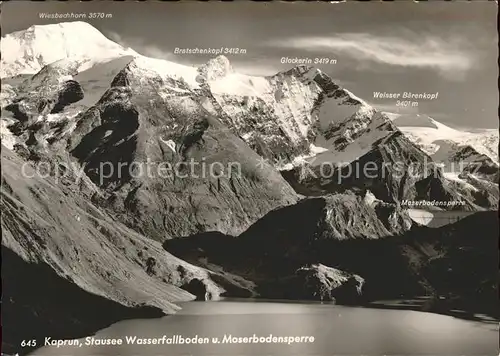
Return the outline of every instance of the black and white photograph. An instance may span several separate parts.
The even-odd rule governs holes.
[[[492,1],[300,2],[124,1],[60,2],[2,1],[1,6],[1,99],[2,356],[490,356],[499,354],[498,259],[499,213],[499,126],[497,2]]]

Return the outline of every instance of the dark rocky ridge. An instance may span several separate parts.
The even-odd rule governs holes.
[[[237,238],[215,233],[195,236],[181,240],[166,241],[164,247],[170,252],[199,266],[216,265],[254,281],[261,296],[266,298],[309,299],[335,299],[342,304],[362,304],[377,300],[411,298],[426,295],[434,301],[426,307],[433,311],[445,313],[452,309],[483,312],[498,318],[497,297],[497,258],[498,216],[493,212],[480,212],[453,224],[434,229],[415,225],[410,229],[402,229],[392,235],[380,227],[373,227],[373,221],[360,222],[354,226],[358,229],[367,229],[373,237],[375,228],[380,232],[379,238],[367,238],[350,234],[348,229],[343,229],[342,239],[336,236],[339,227],[349,225],[354,216],[364,221],[366,212],[351,210],[351,218],[345,219],[345,206],[327,215],[329,219],[315,221],[319,214],[324,214],[325,202],[320,198],[304,200],[293,207],[286,207],[270,213]],[[336,196],[338,200],[350,200],[344,196]],[[483,232],[481,236],[476,235],[480,228]],[[373,208],[369,214],[376,214]]]
[[[84,98],[84,91],[80,84],[75,80],[63,78],[69,77],[75,73],[77,63],[62,60],[49,65],[44,66],[38,73],[29,78],[24,79],[16,90],[16,95],[4,109],[12,112],[15,119],[20,120],[12,130],[19,132],[24,130],[42,115],[60,113],[66,106],[79,101]]]
[[[71,177],[57,181],[52,177],[43,178],[36,175],[30,165],[24,166],[25,177],[21,170],[25,161],[2,146],[2,180],[0,205],[2,212],[2,234],[4,299],[2,308],[4,325],[8,325],[8,332],[4,328],[3,339],[5,347],[20,353],[19,338],[42,335],[65,338],[86,336],[122,318],[155,317],[180,309],[174,302],[191,300],[199,296],[188,292],[183,287],[192,283],[201,284],[210,299],[216,299],[228,289],[244,295],[251,295],[253,286],[241,278],[215,273],[195,267],[165,252],[158,243],[128,228],[91,202],[91,185],[85,181],[80,188]],[[140,305],[148,308],[137,309]]]
[[[119,219],[140,232],[161,241],[165,238],[188,235],[201,231],[216,230],[228,233],[239,233],[269,210],[297,201],[295,193],[278,172],[270,166],[258,168],[259,157],[239,138],[203,108],[190,92],[183,96],[175,92],[175,96],[166,101],[158,94],[166,79],[171,84],[184,88],[183,82],[177,83],[158,75],[149,78],[139,77],[133,62],[116,78],[113,85],[94,108],[90,109],[79,121],[81,141],[71,141],[72,153],[85,168],[85,172],[107,195],[101,205],[109,207]],[[160,164],[167,164],[171,167],[186,167],[191,160],[198,163],[197,171],[161,177],[157,174],[132,178],[129,169],[133,162]],[[101,180],[99,175],[102,162],[109,162],[114,168],[114,174]],[[203,175],[201,163],[210,172],[211,167],[223,167],[225,171]],[[126,168],[121,171],[116,168],[121,164]]]
[[[491,158],[483,154],[480,154],[475,150],[467,146],[464,150],[469,153],[468,158],[462,158],[461,151],[454,156],[460,163],[461,172],[454,172],[460,180],[448,180],[449,184],[453,190],[458,192],[476,205],[490,209],[499,207],[499,185],[500,169],[498,163],[494,162]]]
[[[69,80],[64,82],[61,89],[58,93],[58,96],[52,109],[50,113],[52,114],[56,113],[60,113],[65,107],[73,103],[75,103],[84,98],[84,94],[83,90],[81,86],[77,81],[73,80]]]
[[[479,210],[494,207],[495,202],[485,201],[478,196],[470,195],[470,191],[462,191],[457,189],[453,183],[445,179],[441,167],[432,161],[430,157],[405,137],[403,133],[387,122],[388,135],[373,143],[370,151],[344,167],[336,168],[325,175],[316,167],[311,166],[310,168],[298,167],[282,173],[285,178],[294,188],[299,193],[311,196],[317,196],[334,192],[342,192],[348,190],[362,191],[367,188],[374,193],[376,197],[387,202],[399,203],[403,200],[452,201],[463,201],[465,205],[450,205],[451,209]],[[302,172],[313,172],[304,176]]]
[[[341,271],[337,269],[325,266],[321,264],[311,264],[313,265],[304,266],[298,269],[295,273],[283,286],[285,289],[282,295],[288,295],[300,300],[310,300],[331,301],[342,304],[349,304],[359,300],[362,294],[364,279],[357,275]]]
[[[324,262],[317,259],[316,246],[322,241],[366,240],[383,238],[405,232],[411,227],[411,221],[407,214],[396,206],[379,203],[369,203],[363,198],[350,193],[344,193],[326,197],[305,199],[294,205],[274,210],[265,216],[238,237],[227,236],[216,232],[196,235],[180,240],[171,240],[163,243],[166,250],[192,263],[205,267],[215,265],[221,266],[224,270],[241,276],[256,283],[258,292],[262,297],[295,299],[302,298],[317,299],[321,296],[326,300],[333,299],[340,292],[340,299],[346,300],[345,295],[355,291],[354,295],[359,295],[357,287],[361,291],[362,279],[349,273],[349,269],[345,270],[328,263],[323,266],[316,265]],[[319,281],[327,282],[325,292],[314,294],[311,289]],[[356,282],[352,285],[355,290],[339,292],[334,291],[345,284],[351,285],[353,277]],[[326,276],[335,276],[337,283],[332,281]],[[316,279],[315,283],[309,284],[310,278]],[[300,284],[306,289],[299,288]]]
[[[461,173],[464,175],[469,174],[475,175],[479,178],[495,183],[499,184],[499,164],[495,162],[490,158],[484,155],[481,155],[466,165]]]
[[[51,266],[43,263],[27,263],[13,251],[2,246],[2,264],[9,267],[2,270],[2,323],[4,327],[2,331],[2,352],[6,354],[15,354],[24,355],[36,348],[40,347],[43,340],[49,335],[53,339],[73,339],[85,337],[121,320],[139,318],[155,318],[165,315],[161,309],[148,306],[127,307],[104,297],[85,291],[71,281],[58,275]],[[22,340],[37,340],[38,345],[31,347],[20,347]]]
[[[33,123],[39,115],[53,114],[60,113],[66,106],[79,101],[84,98],[84,93],[82,88],[78,82],[73,80],[69,80],[59,84],[59,83],[48,86],[38,87],[31,92],[20,97],[14,99],[12,103],[6,106],[5,110],[11,111],[18,122],[15,126],[10,129],[14,132],[21,132],[27,129],[29,125]]]

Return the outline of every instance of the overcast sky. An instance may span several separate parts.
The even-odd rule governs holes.
[[[305,58],[335,58],[336,64],[318,66],[352,92],[382,109],[396,111],[394,100],[378,101],[372,97],[374,91],[429,93],[439,92],[438,99],[433,101],[419,101],[419,107],[411,110],[429,115],[452,126],[475,128],[498,128],[498,64],[496,18],[498,5],[494,2],[437,2],[417,3],[413,2],[327,3],[244,3],[186,2],[172,3],[148,2],[93,2],[10,2],[2,4],[2,34],[24,29],[34,24],[47,24],[61,21],[40,19],[39,13],[94,12],[111,14],[112,18],[86,20],[108,37],[145,55],[162,58],[185,64],[199,65],[207,61],[211,56],[195,55],[173,55],[174,48],[207,48],[224,47],[245,49],[247,54],[227,55],[236,71],[258,75],[268,75],[291,66],[279,62],[283,56]]]

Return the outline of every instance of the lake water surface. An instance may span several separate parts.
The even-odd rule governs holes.
[[[408,355],[451,355],[489,356],[498,354],[498,324],[463,320],[448,316],[405,310],[392,310],[337,306],[332,304],[229,300],[211,302],[190,302],[181,304],[183,308],[178,314],[161,318],[122,321],[96,333],[93,338],[108,338],[123,339],[123,345],[107,346],[85,346],[85,338],[80,339],[82,346],[44,347],[35,351],[29,355],[62,356],[129,356],[133,355],[148,356],[248,356],[263,356],[268,355],[279,356]],[[208,338],[208,344],[194,344],[132,345],[126,343],[126,336],[136,336],[140,338],[161,338],[164,334],[168,338],[174,336]],[[238,343],[222,343],[224,336],[252,338],[255,333],[257,339],[284,340],[277,337],[301,337],[304,342]],[[214,343],[212,338],[218,338],[219,343]],[[310,342],[311,335],[315,341]]]
[[[420,224],[428,227],[435,228],[441,227],[449,224],[454,223],[475,213],[475,212],[455,210],[433,210],[435,211],[429,210],[412,208],[408,210],[409,215],[412,220]]]

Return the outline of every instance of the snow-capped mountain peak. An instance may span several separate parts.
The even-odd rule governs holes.
[[[136,55],[128,65],[126,70],[134,76],[143,81],[147,81],[149,78],[156,77],[167,79],[181,80],[183,81],[192,88],[197,88],[199,85],[196,79],[198,74],[196,68],[160,59],[152,58],[141,55]]]
[[[476,132],[472,132],[464,130],[459,130],[448,126],[426,115],[420,114],[403,114],[385,113],[403,133],[436,161],[442,163],[446,163],[460,150],[468,146],[474,150],[479,154],[486,155],[494,161],[498,163],[498,152],[499,140],[498,131],[493,129],[486,129]]]
[[[66,103],[66,112],[55,115],[73,117],[95,105],[111,86],[130,86],[140,92],[148,91],[149,87],[165,101],[171,101],[179,95],[193,98],[241,137],[261,155],[289,163],[305,157],[318,156],[334,160],[351,161],[370,150],[372,143],[390,134],[394,129],[384,123],[390,121],[411,140],[436,160],[444,160],[469,144],[480,154],[488,155],[498,162],[498,133],[469,133],[453,129],[425,115],[408,116],[390,113],[376,114],[376,110],[347,89],[341,87],[326,74],[314,67],[300,65],[268,77],[251,76],[235,72],[228,58],[219,55],[198,68],[144,56],[110,40],[90,24],[78,21],[49,25],[33,26],[26,30],[12,33],[2,38],[2,76],[11,77],[18,74],[36,74],[19,85],[12,78],[8,78],[9,90],[2,89],[2,103],[7,104],[16,100],[16,108],[32,107],[35,119],[39,121],[39,103],[34,103],[32,93],[39,93],[42,88],[56,100],[65,85],[80,86],[83,97],[72,103]]]
[[[233,69],[227,57],[221,55],[209,60],[206,64],[198,68],[199,76],[198,74],[197,81],[201,83],[213,81],[227,76],[228,74],[233,73]]]
[[[19,74],[35,74],[47,65],[62,59],[74,59],[117,57],[127,55],[136,55],[137,53],[110,40],[94,27],[86,22],[76,21],[56,24],[42,25],[35,25],[25,30],[14,32],[3,37],[1,43],[1,50],[2,54],[0,75],[2,78],[15,76]]]

